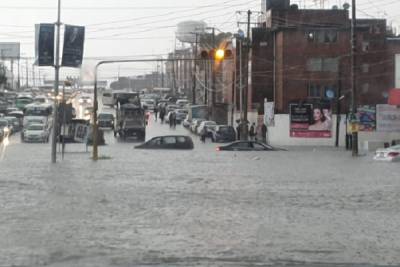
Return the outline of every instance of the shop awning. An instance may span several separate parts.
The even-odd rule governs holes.
[[[400,106],[400,89],[398,88],[394,88],[396,89],[392,89],[389,91],[388,104],[391,105]]]

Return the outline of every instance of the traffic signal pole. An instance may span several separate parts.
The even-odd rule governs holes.
[[[59,92],[59,73],[60,67],[59,63],[60,51],[60,38],[61,16],[61,0],[58,0],[58,17],[56,25],[57,29],[56,44],[56,52],[55,67],[54,65],[55,71],[54,97],[53,120],[52,142],[51,147],[51,161],[52,163],[56,163],[57,159],[56,151],[57,147],[58,131],[59,129],[58,124],[58,99],[57,99]]]

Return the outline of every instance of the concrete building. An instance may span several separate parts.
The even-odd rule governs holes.
[[[276,113],[289,113],[289,103],[326,101],[331,102],[334,112],[339,97],[344,95],[340,108],[342,112],[347,112],[350,98],[351,82],[351,21],[348,10],[340,9],[327,9],[305,10],[299,9],[297,5],[290,6],[289,0],[282,1],[266,1],[265,7],[267,10],[260,27],[252,29],[252,47],[251,102],[254,108],[261,108],[265,98],[275,102]],[[370,105],[386,103],[388,91],[395,86],[395,56],[400,50],[400,41],[392,36],[391,31],[387,29],[386,20],[376,19],[357,19],[357,60],[356,100],[358,105]]]

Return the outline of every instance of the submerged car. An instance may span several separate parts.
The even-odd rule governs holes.
[[[23,142],[48,142],[49,140],[49,132],[45,124],[30,124],[24,129],[22,139]]]
[[[236,134],[235,130],[232,126],[224,125],[219,125],[214,128],[211,129],[211,138],[212,142],[234,142],[236,139]]]
[[[272,146],[256,141],[237,141],[230,144],[223,146],[219,146],[217,147],[217,151],[285,151],[284,149],[272,147]]]
[[[98,123],[99,127],[105,128],[109,128],[114,129],[114,115],[110,113],[100,113],[98,116]]]
[[[144,143],[135,147],[135,148],[140,149],[193,149],[194,147],[193,140],[188,136],[157,136],[159,137],[155,137]]]
[[[374,159],[374,160],[381,161],[395,162],[400,161],[400,145],[396,145],[383,149],[378,149],[375,154]]]

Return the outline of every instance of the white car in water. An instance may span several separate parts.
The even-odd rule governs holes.
[[[378,149],[375,153],[374,160],[381,161],[395,162],[400,161],[400,145],[396,145],[383,149]]]
[[[49,141],[49,132],[45,125],[43,124],[31,124],[23,130],[22,141],[25,142],[42,142],[44,143]]]

